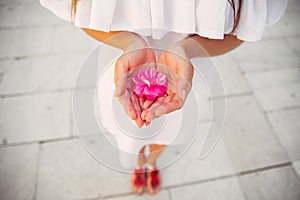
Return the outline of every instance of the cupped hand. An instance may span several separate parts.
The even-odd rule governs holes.
[[[115,65],[114,81],[116,87],[116,91],[115,95],[117,96],[124,109],[130,118],[135,121],[135,122],[138,127],[142,127],[144,125],[149,125],[150,121],[146,122],[141,118],[141,114],[143,110],[143,106],[145,99],[139,98],[133,93],[133,84],[131,79],[136,70],[137,71],[139,67],[147,65],[155,65],[156,61],[155,53],[152,49],[147,47],[143,45],[136,45],[132,44],[134,45],[128,47],[126,51],[120,56]]]
[[[194,72],[193,66],[186,54],[184,49],[179,45],[174,44],[168,49],[162,52],[159,57],[157,65],[157,70],[163,73],[167,76],[168,80],[168,89],[164,97],[160,97],[153,101],[146,101],[143,106],[144,110],[141,115],[143,121],[150,122],[154,119],[166,114],[182,108],[188,94],[191,89]]]

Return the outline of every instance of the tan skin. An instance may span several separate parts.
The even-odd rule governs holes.
[[[120,102],[130,118],[135,121],[138,127],[142,127],[149,124],[153,120],[165,114],[172,112],[181,108],[187,95],[191,88],[193,75],[193,67],[190,61],[191,58],[209,56],[216,56],[224,54],[239,46],[244,42],[232,35],[225,35],[223,40],[210,39],[195,35],[175,43],[160,54],[157,63],[155,56],[154,51],[148,48],[145,41],[141,37],[134,33],[123,31],[112,31],[108,33],[84,28],[83,30],[94,39],[120,49],[125,52],[118,60],[115,67],[115,78],[116,94],[119,98]],[[157,69],[167,74],[171,89],[168,90],[166,95],[153,101],[143,99],[139,99],[126,88],[126,78],[129,71],[143,64],[152,64],[157,64]],[[145,158],[144,152],[145,146],[140,150],[137,163],[140,167],[147,162],[154,166],[158,158],[167,145],[150,144],[150,153],[148,159]],[[152,189],[149,183],[147,187],[149,194],[155,194],[160,188]],[[136,193],[142,193],[142,188],[133,188]],[[135,51],[132,50],[139,49]],[[168,66],[162,67],[159,66]]]

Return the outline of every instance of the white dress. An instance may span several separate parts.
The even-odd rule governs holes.
[[[74,23],[76,27],[82,27],[105,31],[116,30],[126,30],[130,31],[145,28],[162,29],[182,33],[197,34],[201,36],[217,39],[222,39],[225,34],[231,32],[233,24],[233,12],[231,7],[227,0],[133,0],[79,0]],[[240,39],[246,41],[257,41],[261,38],[266,27],[274,24],[284,15],[288,0],[243,0],[241,11],[240,22],[234,34]],[[47,8],[53,12],[59,17],[68,21],[72,21],[71,16],[71,0],[40,0],[41,5]],[[156,34],[148,31],[147,35],[151,35],[155,38],[161,38],[163,34]]]
[[[123,30],[132,31],[140,34],[147,40],[149,45],[153,47],[164,48],[169,44],[182,39],[189,34],[197,34],[201,36],[216,39],[223,39],[224,35],[231,32],[233,25],[233,12],[231,7],[227,0],[116,0],[79,0],[73,21],[71,17],[71,4],[72,0],[40,0],[41,5],[52,11],[59,17],[65,20],[73,22],[76,27],[93,29],[108,32],[114,30]],[[164,130],[150,138],[141,138],[136,137],[145,134],[136,129],[132,129],[132,125],[125,113],[119,110],[114,111],[114,106],[118,107],[114,100],[113,93],[114,89],[113,80],[113,70],[114,63],[110,63],[110,67],[102,72],[102,78],[99,83],[98,94],[96,102],[100,102],[96,107],[101,112],[97,114],[102,121],[103,128],[114,136],[120,152],[121,164],[129,168],[135,165],[137,153],[142,146],[149,144],[165,144],[169,145],[182,143],[186,143],[191,140],[191,135],[178,135],[178,129],[183,128],[176,122],[187,120],[180,118],[186,113],[194,113],[195,100],[192,97],[187,100],[184,109],[169,114],[166,118],[161,121],[157,120],[154,124],[164,123]],[[234,33],[239,39],[246,41],[255,41],[260,40],[266,27],[272,25],[278,21],[283,15],[287,6],[287,0],[244,0],[241,9],[240,21],[238,26]],[[205,81],[211,84],[211,80],[203,80],[199,76],[196,81],[198,91],[202,91],[201,96],[197,98],[198,109],[202,110],[202,108],[209,96],[209,91],[206,91]],[[213,65],[209,60],[201,59],[194,59],[192,62],[194,66],[206,66],[201,69],[206,78],[211,76]],[[134,131],[124,134],[120,129],[117,121],[128,124],[128,129]],[[98,66],[101,67],[108,64],[101,63],[95,55],[93,62]],[[186,132],[193,132],[194,126],[184,128]],[[100,55],[111,50],[105,49],[96,53]],[[119,53],[114,52],[114,60]],[[104,99],[100,94],[106,94]]]

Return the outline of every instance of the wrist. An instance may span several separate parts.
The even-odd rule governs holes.
[[[175,43],[170,46],[169,45],[168,51],[169,51],[187,60],[191,59],[190,58],[190,57],[188,53],[188,48],[185,43],[184,41],[180,41]]]
[[[195,45],[192,43],[194,43],[191,38],[187,38],[185,39],[184,39],[178,42],[178,44],[182,49],[185,53],[188,58],[193,58],[194,56],[194,54],[193,49],[196,48],[192,46]]]
[[[178,42],[178,45],[180,45],[182,49],[183,49],[186,54],[188,58],[203,57],[207,57],[208,55],[208,53],[206,51],[193,37],[189,37],[189,38],[184,39]]]
[[[146,42],[142,37],[135,33],[130,32],[126,32],[123,39],[122,38],[123,44],[121,45],[121,49],[124,51],[129,51],[131,50],[144,48],[148,47],[147,43]]]

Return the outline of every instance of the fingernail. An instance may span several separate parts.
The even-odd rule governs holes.
[[[145,118],[146,122],[150,122],[151,120],[149,116],[144,117],[146,118],[146,120]]]
[[[141,118],[144,120],[145,120],[146,112],[144,110],[141,114]]]

